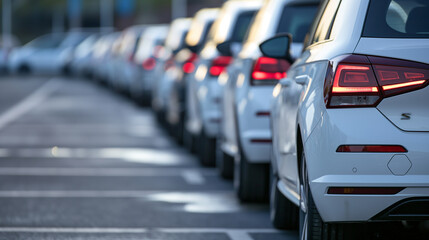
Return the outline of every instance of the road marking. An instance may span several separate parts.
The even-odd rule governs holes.
[[[205,179],[204,178],[200,172],[195,170],[183,170],[181,175],[188,184],[195,185],[202,185],[205,183]]]
[[[186,182],[190,184],[201,184],[205,183],[203,175],[208,176],[216,176],[217,174],[212,171],[203,171],[196,169],[161,168],[50,168],[52,167],[42,168],[37,167],[31,168],[9,167],[0,167],[0,176],[70,176],[111,177],[181,177],[185,178]]]
[[[231,240],[253,240],[253,239],[248,233],[244,231],[240,231],[230,230],[231,231],[227,231],[227,234]]]
[[[49,148],[0,148],[0,152],[6,150],[7,156],[0,154],[0,158],[44,158],[67,159],[73,158],[78,159],[114,159],[138,163],[158,165],[176,165],[190,162],[189,161],[190,155],[181,151],[177,151],[171,150],[167,151],[162,149],[140,148],[135,147],[131,148],[74,148],[56,147]]]
[[[30,95],[12,107],[0,116],[0,130],[26,113],[44,101],[53,92],[59,87],[59,82],[55,79],[51,79],[46,83]]]
[[[285,232],[274,229],[240,229],[218,228],[60,228],[38,227],[0,227],[0,232],[7,233],[7,232],[14,233],[64,233],[85,234],[92,233],[115,234],[124,234],[141,233],[156,232],[177,234],[180,233],[204,233],[208,234],[213,233],[224,233],[228,235],[231,240],[250,240],[254,239],[248,233],[280,233]]]
[[[0,198],[146,198],[151,195],[160,194],[164,194],[166,191],[148,190],[135,190],[137,191],[130,190],[126,191],[116,190],[107,191],[103,190],[40,190],[2,190],[0,193]],[[217,191],[212,191],[206,193],[210,194],[229,194],[230,191],[215,190]],[[174,193],[173,191],[168,193]]]

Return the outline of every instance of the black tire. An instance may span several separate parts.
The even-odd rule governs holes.
[[[299,220],[299,227],[300,239],[323,240],[323,239],[328,239],[323,236],[324,231],[327,230],[328,225],[324,223],[317,209],[313,200],[311,192],[309,188],[307,177],[307,173],[305,167],[305,162],[304,164],[305,159],[303,158],[302,172],[305,174],[301,176],[304,181],[301,181],[301,190],[304,190],[304,193],[301,193],[301,199],[303,196],[305,200],[306,212],[304,212],[300,207]]]
[[[239,199],[243,202],[267,202],[269,197],[269,164],[261,164],[249,163],[241,150],[240,153],[236,156],[234,170],[234,185]]]
[[[292,230],[297,229],[299,224],[299,208],[282,194],[278,188],[277,181],[278,183],[278,178],[277,174],[271,171],[271,183],[270,206],[270,216],[272,223],[276,229]]]
[[[180,113],[180,118],[178,122],[175,126],[175,139],[178,144],[182,146],[183,144],[184,146],[184,140],[183,142],[184,136],[185,126],[184,112]]]
[[[200,162],[203,166],[208,167],[214,167],[216,162],[216,157],[215,159],[216,151],[216,140],[215,138],[211,138],[206,135],[204,130],[202,130],[199,143],[200,145],[198,150],[199,152],[199,156]]]
[[[29,66],[25,64],[21,65],[18,69],[18,73],[23,75],[27,75],[31,73],[31,70]]]
[[[302,194],[301,192],[301,198],[304,197],[304,204],[307,211],[305,213],[300,207],[299,222],[299,231],[300,239],[321,240],[356,240],[365,239],[365,231],[362,231],[362,224],[353,224],[325,223],[322,219],[314,202],[309,184],[308,183],[308,174],[305,160],[305,154],[301,154],[301,172],[300,177]]]
[[[184,128],[183,141],[185,148],[190,152],[196,154],[198,153],[197,150],[198,149],[197,144],[197,138],[191,133],[186,129],[186,125]]]
[[[223,152],[219,145],[219,143],[217,147],[216,158],[216,165],[218,170],[221,177],[225,179],[232,179],[234,174],[234,157],[227,154],[228,153]]]

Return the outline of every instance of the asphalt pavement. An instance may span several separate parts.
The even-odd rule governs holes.
[[[215,169],[201,168],[194,156],[177,146],[158,126],[150,110],[140,108],[125,98],[117,95],[102,86],[80,79],[43,77],[0,77],[0,239],[178,239],[191,240],[198,239],[213,240],[288,240],[299,239],[296,231],[276,231],[269,221],[269,210],[266,204],[242,204],[236,199],[231,182],[222,180]]]

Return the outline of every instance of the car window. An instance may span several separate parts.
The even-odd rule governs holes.
[[[37,48],[43,49],[58,48],[62,42],[64,38],[64,36],[62,35],[46,35],[41,37],[40,37],[28,43],[27,46]]]
[[[234,42],[239,42],[241,43],[244,39],[249,28],[251,22],[256,12],[257,11],[248,11],[240,14],[239,15],[234,26],[231,38],[230,40]]]
[[[276,32],[277,33],[288,33],[292,34],[293,42],[303,42],[306,35],[308,31],[314,16],[317,10],[318,5],[288,5],[284,7]]]
[[[329,40],[330,38],[331,32],[339,6],[341,1],[339,0],[330,0],[327,4],[322,14],[319,22],[313,37],[311,44],[317,43],[322,41]]]
[[[429,21],[426,19],[429,15],[429,0],[372,0],[369,5],[364,28],[362,35],[363,37],[386,38],[429,38]]]

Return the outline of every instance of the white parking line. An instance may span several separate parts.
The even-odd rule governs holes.
[[[172,168],[59,168],[45,167],[47,168],[33,167],[28,168],[20,167],[0,167],[0,176],[74,176],[79,177],[79,176],[102,177],[151,177],[155,176],[164,177],[182,177],[190,184],[202,184],[205,182],[203,176],[213,176],[218,175],[214,172],[209,172],[207,171],[201,172],[201,170],[188,168],[184,169]]]
[[[279,233],[283,232],[278,230],[272,229],[239,229],[217,228],[149,228],[151,229],[145,228],[49,228],[39,227],[41,228],[33,227],[0,227],[0,232],[7,233],[7,232],[14,233],[64,233],[85,234],[92,233],[115,234],[122,234],[129,233],[127,234],[137,233],[135,234],[142,233],[154,232],[169,233],[207,233],[205,234],[214,233],[226,233],[231,240],[250,240],[254,239],[248,233]]]
[[[196,170],[184,170],[181,175],[188,184],[195,185],[202,185],[205,183],[205,179],[204,178],[200,172]]]
[[[253,239],[247,232],[243,231],[237,231],[231,230],[227,232],[227,234],[231,240],[251,240]]]
[[[2,190],[0,193],[0,198],[146,198],[151,195],[160,194],[164,194],[166,191],[144,190],[127,190],[123,191],[119,190]],[[221,190],[217,191],[210,191],[209,194],[229,194],[231,191],[224,191]]]
[[[30,95],[14,106],[8,110],[0,116],[0,130],[26,113],[31,110],[42,102],[53,92],[59,87],[59,83],[56,79],[52,79],[45,84]]]

